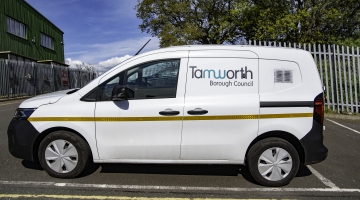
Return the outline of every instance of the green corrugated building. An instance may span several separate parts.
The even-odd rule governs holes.
[[[59,64],[65,65],[64,58],[64,51],[63,34],[65,33],[24,0],[0,0],[0,57],[7,59],[25,61],[33,61],[47,63],[53,62]]]

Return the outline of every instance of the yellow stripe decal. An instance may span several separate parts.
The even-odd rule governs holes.
[[[182,120],[182,117],[176,117],[171,116],[167,117],[96,117],[96,121],[103,122],[118,122],[125,121],[123,122],[140,121],[177,121]]]
[[[233,120],[250,119],[258,119],[258,116],[260,115],[227,115],[225,116],[186,116],[185,115],[184,120]]]
[[[313,117],[313,113],[290,113],[286,114],[265,114],[259,115],[259,119],[263,119],[280,118],[292,118],[309,117]]]
[[[187,116],[181,117],[177,116],[161,117],[95,117],[97,118],[91,117],[30,117],[28,120],[31,122],[58,121],[78,121],[89,122],[93,121],[104,122],[125,122],[160,121],[175,121],[184,120],[188,121],[203,120],[240,120],[263,119],[286,118],[294,118],[313,117],[313,113],[289,113],[285,114],[272,114],[250,115],[236,115],[214,116]]]
[[[27,120],[31,122],[35,122],[52,121],[90,121],[94,121],[95,118],[93,117],[31,117]]]

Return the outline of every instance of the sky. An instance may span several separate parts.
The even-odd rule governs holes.
[[[78,64],[85,63],[93,66],[101,73],[106,71],[119,63],[135,54],[150,38],[151,40],[141,53],[159,48],[159,42],[157,38],[146,33],[142,33],[139,27],[141,20],[136,17],[136,11],[134,8],[137,4],[137,0],[25,0],[32,6],[53,23],[64,32],[65,62],[74,68]]]

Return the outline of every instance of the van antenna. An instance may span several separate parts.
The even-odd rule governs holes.
[[[134,56],[138,55],[142,50],[150,41],[152,39],[149,39],[145,44]]]

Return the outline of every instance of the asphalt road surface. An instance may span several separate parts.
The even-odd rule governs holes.
[[[329,150],[328,158],[323,162],[309,166],[301,166],[299,173],[289,185],[279,188],[267,188],[256,184],[249,174],[245,167],[233,165],[187,165],[111,164],[91,165],[89,169],[77,179],[58,179],[50,177],[37,163],[25,161],[12,157],[8,151],[7,136],[6,132],[15,110],[21,101],[0,102],[0,199],[102,199],[154,199],[175,198],[182,199],[209,198],[264,199],[360,199],[360,121],[356,121],[333,119],[325,119],[326,130],[324,131],[325,143]]]

